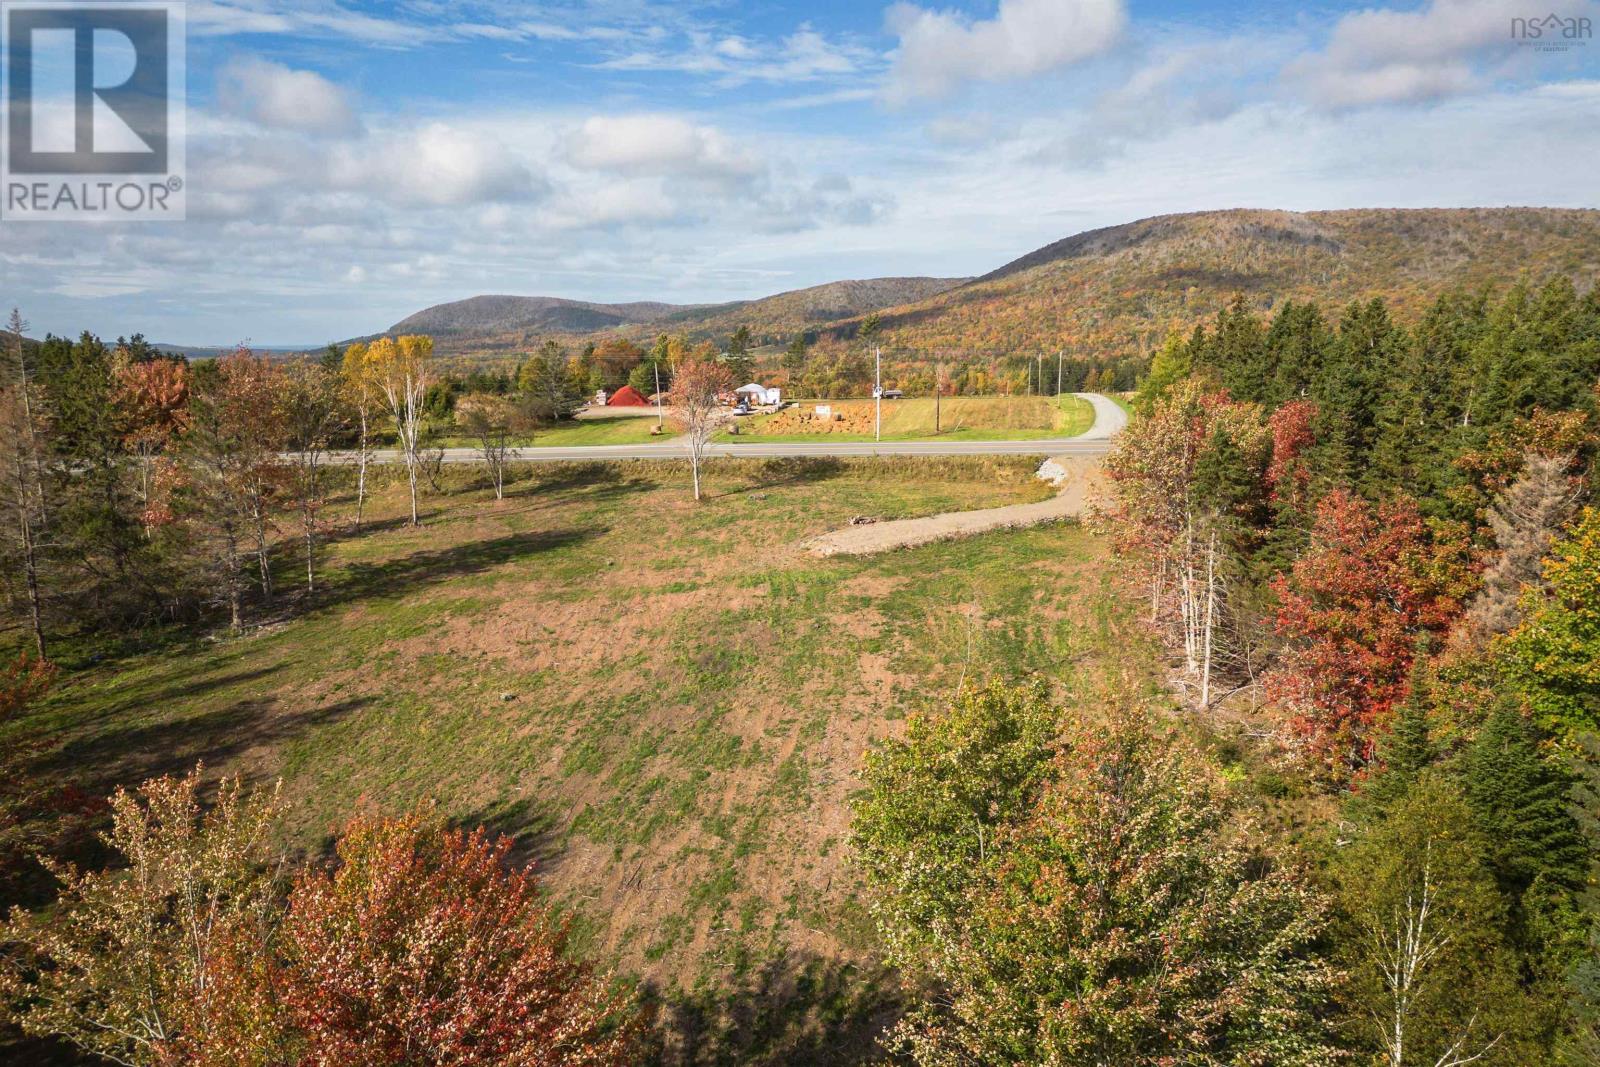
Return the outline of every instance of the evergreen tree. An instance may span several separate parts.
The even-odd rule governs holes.
[[[1335,339],[1320,309],[1314,304],[1291,301],[1284,303],[1275,316],[1264,340],[1268,362],[1273,368],[1273,376],[1262,398],[1267,403],[1277,405],[1306,395],[1317,372],[1327,361]]]
[[[1503,702],[1484,724],[1464,758],[1462,772],[1466,796],[1487,847],[1486,860],[1508,902],[1517,910],[1535,884],[1543,883],[1543,889],[1574,892],[1584,884],[1590,857],[1581,833],[1568,808],[1569,776],[1549,764],[1541,755],[1532,730],[1514,706]]]
[[[1419,642],[1411,672],[1408,695],[1397,709],[1388,733],[1381,738],[1377,746],[1378,768],[1367,785],[1352,801],[1351,810],[1355,818],[1367,820],[1377,818],[1407,796],[1425,771],[1436,762],[1438,752],[1432,737],[1431,721],[1433,694],[1429,676],[1431,668],[1427,658],[1428,642],[1425,638]]]
[[[801,333],[796,335],[787,347],[782,358],[782,367],[787,373],[791,384],[797,382],[805,372],[807,360],[807,345],[805,335]]]
[[[1406,342],[1403,331],[1394,325],[1382,300],[1375,298],[1365,304],[1352,304],[1341,319],[1338,340],[1311,389],[1320,414],[1317,430],[1319,472],[1326,478],[1346,485],[1354,482],[1366,469],[1375,429],[1377,400],[1381,384],[1397,362]]]
[[[754,375],[754,361],[750,354],[751,342],[751,333],[749,327],[741,324],[731,335],[726,346],[727,361],[732,375],[740,385],[751,381]]]
[[[1223,385],[1234,399],[1260,402],[1266,399],[1272,386],[1273,372],[1261,324],[1241,293],[1219,314],[1209,357],[1220,374]]]

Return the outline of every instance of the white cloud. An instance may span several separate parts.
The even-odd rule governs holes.
[[[868,48],[845,41],[831,40],[807,25],[801,25],[794,33],[775,41],[690,31],[685,44],[666,48],[656,47],[625,52],[595,64],[597,69],[629,71],[667,71],[712,77],[725,88],[751,82],[785,83],[808,82],[856,75],[880,65],[879,57]]]
[[[245,34],[286,34],[342,37],[382,47],[413,47],[437,36],[435,32],[422,26],[360,13],[324,0],[191,0],[187,7],[187,25],[192,33],[205,36]]]
[[[941,97],[968,82],[1006,80],[1033,76],[1086,59],[1106,50],[1118,39],[1128,19],[1124,0],[1001,0],[995,18],[972,21],[953,11],[933,11],[905,2],[894,3],[886,13],[886,24],[900,41],[885,93],[890,102],[903,103],[919,97]]]
[[[618,116],[596,116],[585,121],[567,143],[568,161],[583,169],[612,171],[629,174],[696,174],[710,177],[745,178],[761,172],[761,162],[720,130],[671,115],[643,114]]]
[[[1458,95],[1483,87],[1497,68],[1526,57],[1512,33],[1513,19],[1547,15],[1596,17],[1600,6],[1589,0],[1433,0],[1418,10],[1371,8],[1343,16],[1335,25],[1324,50],[1304,56],[1285,67],[1284,76],[1317,105],[1333,108],[1432,100]]]
[[[222,69],[218,78],[218,100],[223,110],[249,119],[264,127],[327,135],[353,134],[360,131],[361,125],[344,89],[314,72],[292,69],[254,56],[234,61]]]
[[[330,158],[330,178],[337,187],[375,192],[399,204],[440,207],[532,199],[545,192],[545,183],[497,136],[465,126],[435,121],[414,129],[404,130],[363,143],[339,146]]]

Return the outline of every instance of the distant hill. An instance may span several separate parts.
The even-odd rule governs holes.
[[[589,333],[626,325],[653,322],[675,312],[692,312],[696,306],[649,302],[606,304],[539,296],[485,295],[433,306],[403,319],[385,332],[392,334],[428,334],[440,339],[490,338],[513,333]]]
[[[683,333],[695,340],[710,338],[722,340],[740,325],[749,325],[758,343],[771,343],[807,329],[870,312],[876,308],[922,300],[967,280],[914,277],[839,281],[754,300],[708,305],[681,305],[653,302],[603,304],[550,297],[480,296],[430,307],[391,326],[387,334],[422,333],[432,335],[440,352],[485,354],[522,350],[550,335],[569,339],[616,332],[642,340],[660,331]]]
[[[1148,353],[1170,332],[1210,318],[1237,293],[1265,312],[1287,299],[1314,300],[1333,310],[1353,300],[1384,297],[1403,318],[1413,317],[1441,292],[1454,288],[1503,287],[1522,277],[1535,282],[1566,273],[1585,291],[1600,277],[1600,211],[1585,209],[1499,208],[1495,209],[1369,209],[1303,213],[1245,209],[1162,216],[1079,234],[1043,247],[965,285],[917,302],[881,310],[886,342],[891,346],[925,350],[947,348],[998,352],[1064,349],[1085,356]],[[834,323],[818,333],[849,337],[860,324],[859,318]]]
[[[693,336],[724,337],[742,324],[750,327],[758,344],[784,342],[798,332],[887,307],[928,299],[965,283],[963,278],[900,277],[839,281],[782,293],[761,299],[677,313],[667,316],[659,325],[665,329],[682,329]]]
[[[1160,216],[1078,234],[1046,245],[973,280],[911,277],[839,281],[749,301],[690,306],[661,303],[603,304],[546,297],[482,296],[429,308],[396,324],[389,333],[430,333],[449,354],[508,355],[525,351],[548,336],[575,343],[619,334],[643,341],[663,330],[721,342],[740,325],[749,326],[758,344],[779,345],[802,331],[814,338],[852,338],[867,313],[880,312],[887,348],[985,354],[1065,350],[1082,357],[1141,355],[1156,349],[1168,333],[1209,319],[1238,293],[1265,313],[1285,300],[1313,300],[1330,309],[1376,296],[1385,298],[1402,318],[1412,318],[1442,292],[1455,288],[1503,287],[1522,277],[1537,283],[1556,273],[1569,275],[1585,292],[1600,275],[1600,211],[1588,209],[1496,208],[1492,209],[1367,209],[1305,213],[1243,209]]]

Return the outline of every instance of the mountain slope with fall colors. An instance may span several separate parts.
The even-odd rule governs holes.
[[[961,287],[912,304],[880,310],[886,339],[894,346],[914,349],[953,348],[992,352],[1065,349],[1086,357],[1151,351],[1173,329],[1186,330],[1211,317],[1238,293],[1263,311],[1289,299],[1315,301],[1326,307],[1382,296],[1403,318],[1416,314],[1443,291],[1500,286],[1522,277],[1534,282],[1565,273],[1586,291],[1600,267],[1600,211],[1589,209],[1499,208],[1491,209],[1371,209],[1302,213],[1245,209],[1162,216],[1084,233],[1047,245]],[[855,319],[830,325],[833,335],[850,335],[860,323]]]
[[[484,296],[429,308],[394,325],[389,333],[426,332],[437,336],[442,352],[512,356],[551,336],[576,343],[620,334],[641,341],[665,331],[720,342],[743,324],[758,345],[778,345],[803,332],[812,339],[851,338],[869,313],[880,314],[888,347],[992,354],[1061,349],[1086,358],[1150,352],[1169,334],[1210,318],[1238,293],[1263,311],[1287,299],[1316,301],[1326,307],[1382,296],[1402,318],[1414,314],[1445,290],[1501,286],[1520,277],[1536,282],[1558,273],[1569,275],[1585,291],[1600,268],[1600,209],[1494,208],[1486,209],[1365,209],[1303,213],[1241,209],[1160,216],[1082,233],[1051,243],[975,279],[887,278],[833,282],[755,300],[709,305],[599,304],[545,297]]]

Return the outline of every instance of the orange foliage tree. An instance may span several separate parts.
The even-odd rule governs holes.
[[[1374,731],[1405,696],[1416,645],[1423,634],[1441,635],[1457,618],[1474,583],[1466,538],[1457,530],[1430,530],[1413,502],[1402,497],[1376,507],[1342,488],[1329,493],[1318,505],[1307,551],[1271,584],[1279,600],[1277,629],[1290,640],[1279,664],[1268,677],[1268,692],[1293,712],[1292,727],[1336,777],[1371,759]]]
[[[515,1067],[519,1065],[620,1065],[636,1059],[639,1031],[627,996],[615,991],[567,953],[567,927],[541,899],[531,872],[507,865],[508,839],[493,840],[483,831],[442,830],[416,815],[398,819],[358,818],[348,825],[337,847],[339,866],[302,875],[293,891],[282,933],[283,962],[276,980],[282,1005],[305,1048],[302,1063],[320,1065],[413,1063]]]

